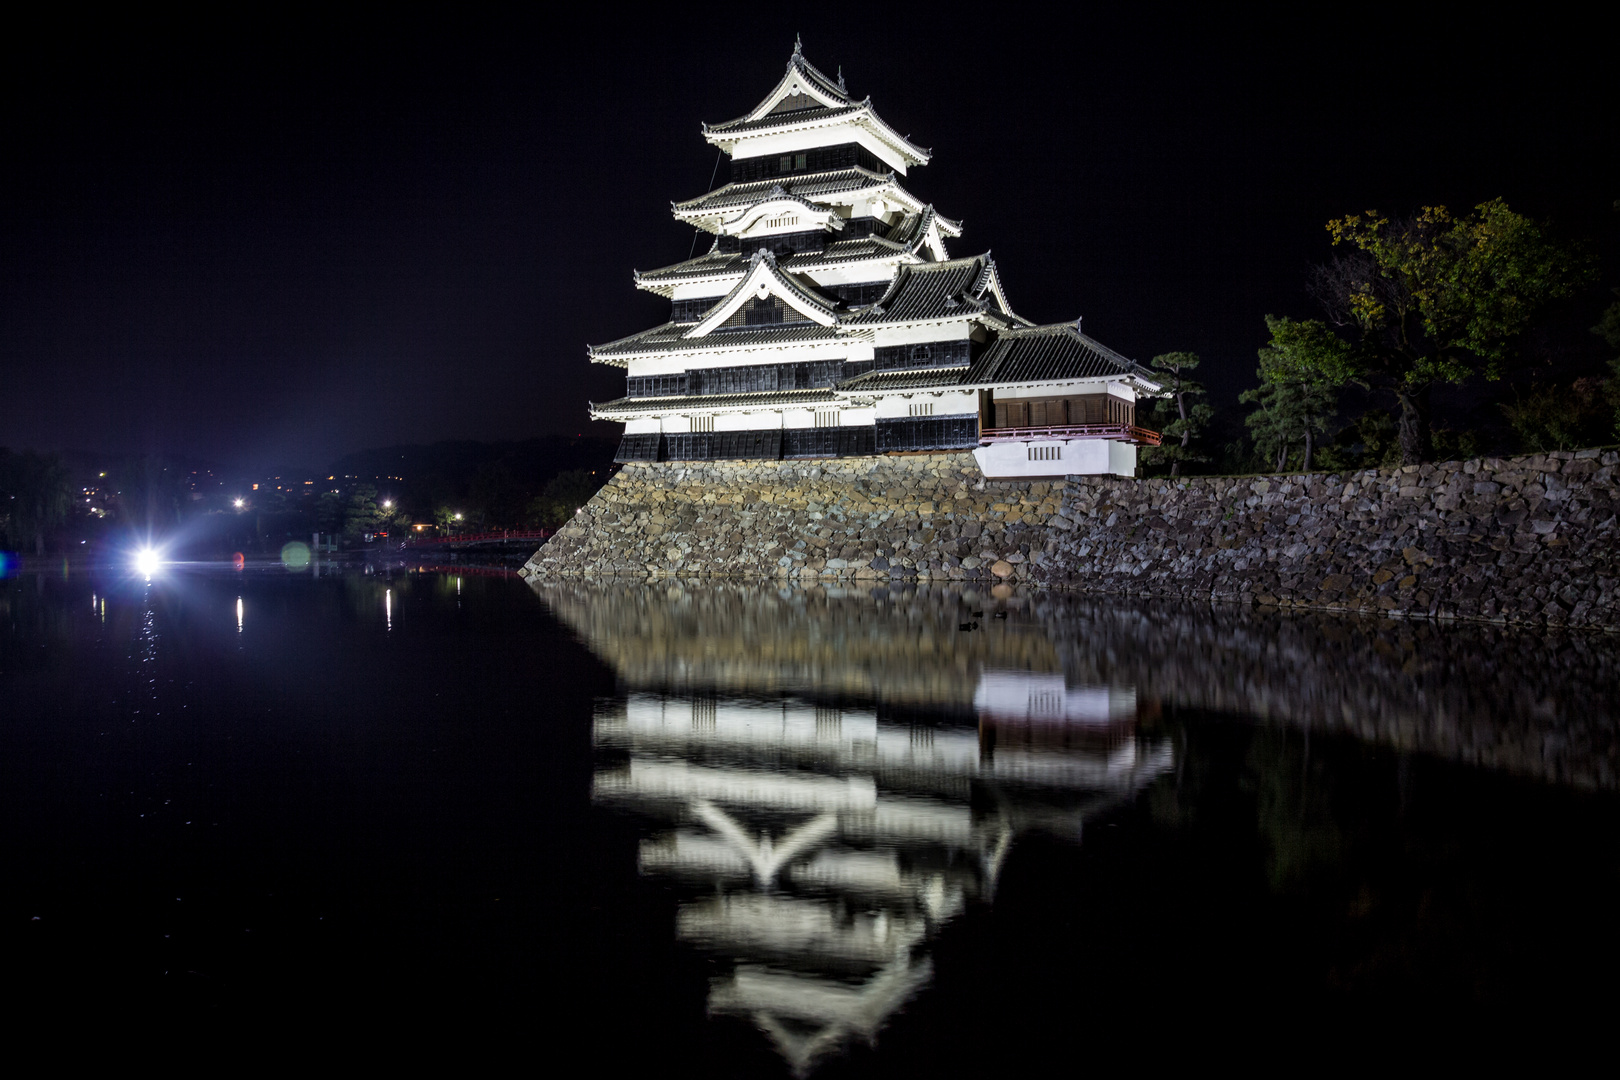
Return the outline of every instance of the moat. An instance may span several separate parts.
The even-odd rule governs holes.
[[[970,1070],[1032,1070],[1050,1060],[1207,1060],[1243,1046],[1329,1059],[1414,1045],[1459,1054],[1575,1052],[1596,1038],[1592,974],[1620,959],[1620,641],[1615,635],[1189,604],[954,584],[747,585],[710,580],[536,582],[500,575],[171,566],[148,581],[119,569],[26,574],[0,582],[0,756],[7,954],[40,1013],[246,1038],[285,1050],[364,1035],[381,1060],[465,1047],[577,1057],[608,1073],[680,1062],[714,1075],[954,1075]]]

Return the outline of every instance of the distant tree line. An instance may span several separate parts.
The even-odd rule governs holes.
[[[541,438],[503,443],[462,442],[385,448],[344,458],[317,477],[289,468],[272,470],[272,476],[198,485],[198,472],[157,456],[106,461],[104,470],[69,467],[59,455],[0,449],[0,548],[39,555],[58,550],[92,550],[100,543],[123,545],[161,540],[200,555],[279,551],[284,543],[321,533],[349,546],[419,534],[418,525],[453,533],[557,526],[573,515],[613,473],[614,442],[593,438]]]
[[[1318,319],[1265,315],[1269,341],[1259,352],[1256,384],[1238,396],[1248,409],[1239,431],[1214,413],[1204,387],[1188,376],[1201,362],[1193,352],[1165,353],[1150,362],[1162,388],[1144,420],[1163,434],[1163,445],[1142,450],[1141,460],[1150,473],[1286,471],[1407,464],[1493,452],[1545,451],[1620,442],[1620,299],[1609,302],[1592,331],[1605,346],[1546,346],[1572,314],[1569,306],[1595,284],[1595,262],[1577,246],[1556,241],[1547,226],[1516,213],[1496,198],[1461,216],[1436,206],[1399,220],[1371,212],[1347,215],[1327,223],[1335,257],[1313,270],[1308,286],[1322,313]],[[1484,401],[1494,397],[1495,415],[1435,415],[1435,391],[1465,385]]]

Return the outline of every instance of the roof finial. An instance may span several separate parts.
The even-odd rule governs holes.
[[[796,58],[802,58],[802,46],[799,33],[796,33],[795,38],[795,44],[793,52],[793,56]]]
[[[847,92],[845,87],[844,78],[842,74],[841,65],[839,65],[837,78],[840,91],[844,91]]]

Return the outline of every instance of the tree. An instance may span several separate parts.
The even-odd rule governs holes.
[[[606,481],[608,474],[598,470],[578,469],[559,473],[548,482],[541,494],[530,502],[527,515],[530,522],[549,528],[556,528],[566,524]]]
[[[1246,420],[1260,453],[1270,458],[1274,453],[1278,472],[1286,468],[1290,446],[1302,445],[1302,471],[1312,470],[1316,435],[1325,431],[1336,410],[1338,391],[1351,349],[1318,320],[1299,321],[1269,315],[1265,318],[1272,337],[1269,345],[1259,350],[1260,367],[1257,372],[1261,385],[1240,394],[1240,401],[1260,406]]]
[[[0,503],[4,512],[0,519],[5,535],[14,543],[32,540],[36,555],[44,555],[45,536],[66,522],[72,504],[73,490],[71,475],[58,457],[26,451],[16,455],[0,448]]]
[[[1461,382],[1473,375],[1498,380],[1515,358],[1514,341],[1546,303],[1571,294],[1586,275],[1586,264],[1547,238],[1543,226],[1511,211],[1500,198],[1480,204],[1466,217],[1454,218],[1445,207],[1427,207],[1413,219],[1395,222],[1372,211],[1333,219],[1327,226],[1335,244],[1348,252],[1317,272],[1314,288],[1332,323],[1353,333],[1357,347],[1336,374],[1336,382],[1359,382],[1392,391],[1400,407],[1399,433],[1404,464],[1418,464],[1429,452],[1429,394],[1435,384]]]
[[[1198,355],[1190,352],[1172,352],[1153,357],[1150,367],[1163,374],[1160,380],[1163,395],[1155,403],[1150,417],[1165,441],[1160,446],[1147,448],[1141,452],[1144,465],[1171,464],[1170,476],[1179,476],[1182,462],[1207,462],[1208,455],[1191,444],[1206,430],[1213,415],[1212,406],[1193,400],[1206,394],[1205,388],[1199,383],[1187,377],[1187,373],[1197,368],[1200,362]]]
[[[345,509],[343,521],[343,530],[345,537],[351,540],[376,531],[378,516],[375,487],[368,484],[357,484],[350,492]]]
[[[1564,387],[1533,385],[1527,393],[1517,395],[1515,400],[1499,406],[1518,438],[1523,449],[1535,452],[1572,449],[1599,441],[1607,424],[1605,396],[1613,381],[1588,377],[1575,380],[1572,385]]]
[[[1591,331],[1603,338],[1612,350],[1620,350],[1620,298],[1606,308],[1598,325]],[[1620,355],[1608,361],[1613,374],[1604,384],[1604,398],[1613,411],[1613,434],[1620,439]],[[1620,290],[1615,290],[1616,295],[1620,297]],[[1620,209],[1620,201],[1615,205]]]

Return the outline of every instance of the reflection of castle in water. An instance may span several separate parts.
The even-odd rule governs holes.
[[[1044,828],[1078,840],[1085,817],[1131,794],[1172,764],[1169,744],[1142,742],[1135,733],[1134,694],[1100,688],[1066,689],[1060,676],[988,672],[982,683],[985,712],[978,727],[885,724],[873,709],[820,707],[796,698],[775,701],[638,693],[600,708],[595,727],[597,746],[628,755],[605,760],[594,782],[597,801],[630,805],[670,826],[641,845],[641,872],[684,880],[698,888],[677,915],[678,936],[737,963],[734,971],[711,988],[710,1011],[752,1018],[800,1073],[851,1037],[874,1038],[883,1021],[929,979],[928,941],[970,899],[990,899],[1011,841],[1021,829]]]
[[[655,819],[660,825],[641,845],[640,870],[686,888],[675,926],[680,939],[734,965],[709,991],[710,1014],[744,1017],[761,1028],[798,1074],[854,1038],[873,1040],[884,1022],[931,978],[930,943],[967,902],[991,900],[1014,837],[1037,828],[1078,842],[1085,821],[1132,795],[1173,764],[1170,745],[1139,733],[1137,696],[1130,687],[1069,686],[1045,642],[1002,623],[976,635],[957,632],[955,607],[941,606],[931,634],[892,635],[892,623],[870,640],[874,599],[866,595],[813,618],[794,617],[798,597],[746,633],[733,619],[685,621],[675,637],[681,597],[633,590],[599,592],[541,587],[550,607],[617,668],[627,694],[599,707],[593,731],[600,756],[593,797]],[[884,700],[881,666],[889,665],[902,700]],[[988,667],[1033,659],[1046,670]],[[850,693],[877,674],[869,694]]]

